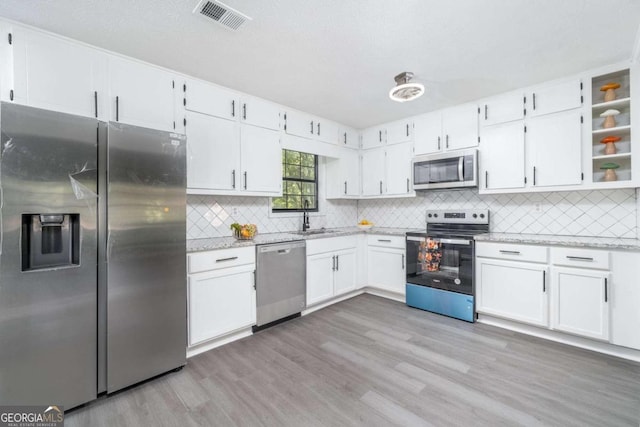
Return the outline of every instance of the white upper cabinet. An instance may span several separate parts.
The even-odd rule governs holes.
[[[582,82],[578,79],[574,79],[568,81],[550,84],[532,90],[528,96],[530,103],[527,108],[528,112],[531,117],[568,110],[581,107],[583,103],[582,88]]]
[[[360,158],[357,150],[345,149],[339,153],[339,158],[326,160],[326,197],[331,199],[340,198],[351,198],[360,194]]]
[[[515,91],[487,99],[482,102],[480,106],[480,122],[481,126],[488,126],[523,119],[525,115],[525,96],[523,92],[519,91]]]
[[[378,126],[363,130],[362,134],[362,138],[361,149],[368,149],[382,146],[386,141],[386,130],[382,127]]]
[[[313,138],[315,135],[315,125],[313,117],[309,114],[293,110],[291,110],[286,112],[285,119],[286,117],[284,128],[287,134],[305,138]]]
[[[110,120],[123,123],[160,130],[175,131],[174,95],[175,76],[167,71],[148,65],[114,56],[109,56],[109,64]]]
[[[362,196],[375,196],[384,194],[385,166],[385,151],[381,148],[367,150],[362,152]]]
[[[257,98],[245,95],[241,99],[240,111],[239,111],[241,122],[247,124],[273,130],[280,130],[280,110],[279,106],[270,102]]]
[[[393,144],[407,142],[411,141],[413,134],[413,124],[411,120],[402,120],[398,121],[385,124],[386,134],[386,144]]]
[[[349,148],[358,149],[360,145],[359,133],[355,129],[343,127],[339,132],[339,145],[341,145]]]
[[[11,43],[9,52],[13,54],[13,70],[7,69],[6,73],[13,73],[13,82],[10,77],[5,79],[7,87],[2,87],[2,99],[30,106],[88,117],[106,118],[107,92],[106,88],[107,62],[106,54],[83,45],[22,28],[16,26],[11,33]]]
[[[339,135],[340,129],[339,125],[335,122],[327,120],[321,119],[316,118],[314,125],[315,127],[315,135],[318,140],[329,143],[333,144],[337,144],[339,141]]]
[[[465,104],[443,110],[442,115],[442,130],[444,146],[445,150],[452,150],[475,147],[478,146],[478,106],[474,103],[472,104]]]
[[[436,111],[434,112],[425,114],[415,117],[415,126],[414,135],[415,155],[430,154],[440,152],[442,148],[442,142],[441,138],[442,134],[442,111]]]
[[[529,164],[527,173],[531,178],[531,185],[535,187],[577,185],[582,183],[582,161],[581,157],[582,137],[582,118],[580,110],[571,110],[560,113],[534,117],[527,121],[527,145]]]
[[[411,178],[412,172],[411,162],[413,155],[413,148],[411,143],[405,143],[386,147],[386,194],[393,195],[408,194],[412,192]]]
[[[187,141],[187,185],[188,189],[225,190],[235,190],[240,184],[240,152],[239,125],[235,122],[199,113],[187,111],[186,115],[187,121],[186,131]]]
[[[179,90],[182,96],[181,102],[185,110],[201,113],[230,120],[236,120],[239,115],[239,94],[235,92],[209,83],[194,79],[187,78],[183,80]]]
[[[480,174],[480,193],[484,190],[511,189],[525,188],[525,127],[523,121],[516,121],[483,128],[481,136],[482,143],[479,156]]]
[[[252,126],[241,126],[241,160],[242,174],[241,179],[238,183],[243,191],[261,193],[268,195],[280,195],[282,190],[282,164],[280,138],[279,132]]]

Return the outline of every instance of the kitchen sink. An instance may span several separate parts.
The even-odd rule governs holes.
[[[302,235],[307,235],[328,234],[337,232],[334,230],[320,229],[317,229],[313,230],[299,231],[293,232],[293,234]]]

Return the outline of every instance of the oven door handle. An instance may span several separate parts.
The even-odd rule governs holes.
[[[411,241],[422,242],[426,241],[426,239],[425,237],[421,237],[407,236],[406,239],[407,241]]]
[[[472,240],[456,239],[447,239],[441,238],[443,239],[439,239],[440,243],[450,244],[463,245],[471,245],[473,241]]]
[[[464,180],[464,156],[460,156],[458,162],[458,180],[461,182],[465,181]]]

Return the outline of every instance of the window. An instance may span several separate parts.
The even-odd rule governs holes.
[[[303,210],[305,201],[308,201],[308,211],[318,211],[318,201],[317,192],[318,188],[317,173],[317,168],[318,160],[316,155],[288,150],[282,150],[283,194],[281,197],[272,198],[272,208],[273,212],[298,212]]]

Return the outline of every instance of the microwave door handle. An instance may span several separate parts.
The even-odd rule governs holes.
[[[464,182],[464,156],[460,156],[458,162],[458,180],[462,182],[463,180]]]

